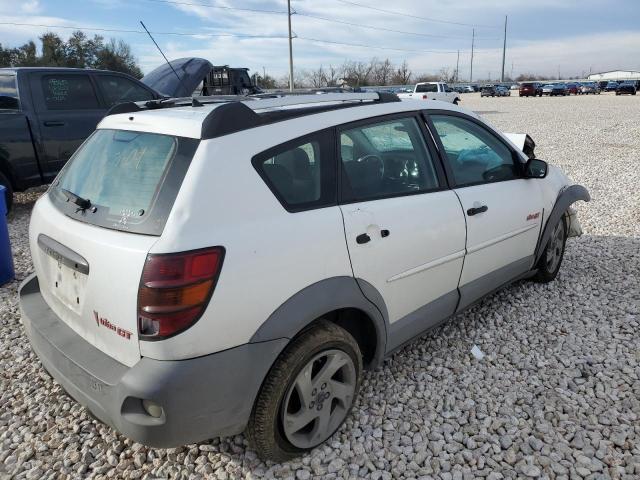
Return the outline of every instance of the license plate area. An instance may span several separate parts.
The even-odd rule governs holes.
[[[88,276],[78,271],[51,257],[47,257],[49,274],[48,277],[50,282],[49,289],[56,298],[68,308],[77,314],[81,313],[84,301],[84,294]]]

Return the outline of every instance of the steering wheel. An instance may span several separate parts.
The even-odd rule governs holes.
[[[367,154],[357,159],[356,163],[360,165],[372,165],[377,164],[377,168],[379,175],[379,180],[382,180],[384,177],[385,169],[385,165],[383,160],[380,156],[373,154]]]

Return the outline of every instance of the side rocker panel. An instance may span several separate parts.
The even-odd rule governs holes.
[[[386,320],[382,312],[386,312],[386,308],[383,304],[378,307],[366,298],[353,277],[344,276],[326,279],[309,286],[294,295],[273,312],[250,339],[250,343],[263,342],[283,338],[292,338],[313,321],[332,311],[344,308],[356,308],[366,313],[373,321],[376,331],[376,352],[372,362],[373,366],[379,365],[384,357],[387,337]]]

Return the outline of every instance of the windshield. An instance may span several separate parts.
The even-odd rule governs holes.
[[[198,140],[150,133],[103,129],[95,132],[80,148],[59,175],[54,185],[52,196],[65,213],[79,220],[112,229],[157,235],[161,233],[191,159],[197,147]],[[80,198],[80,203],[72,201],[66,201],[72,195]],[[84,208],[78,208],[81,203]]]

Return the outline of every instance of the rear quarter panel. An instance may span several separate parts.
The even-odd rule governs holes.
[[[151,253],[181,251],[218,245],[225,246],[226,253],[219,280],[206,311],[196,324],[181,334],[160,342],[141,342],[141,355],[159,359],[178,359],[194,357],[230,348],[247,342],[272,312],[292,296],[304,288],[326,278],[352,275],[344,234],[344,227],[340,209],[336,206],[295,213],[286,212],[250,163],[254,155],[278,144],[324,127],[319,125],[314,128],[312,121],[289,121],[286,126],[281,123],[202,142],[184,181],[162,236],[154,246]]]

